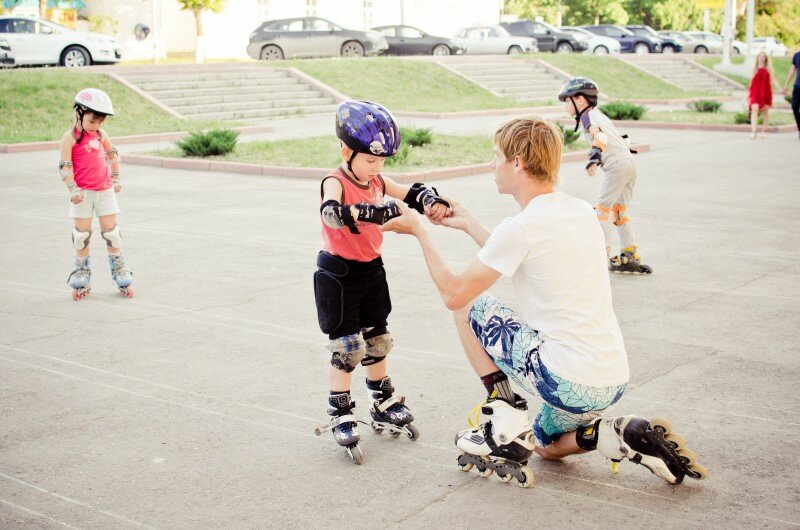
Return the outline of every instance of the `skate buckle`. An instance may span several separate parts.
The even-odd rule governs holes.
[[[619,472],[618,462],[613,460],[611,462],[611,467],[614,475],[617,475]]]

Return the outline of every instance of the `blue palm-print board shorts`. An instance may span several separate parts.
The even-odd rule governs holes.
[[[623,394],[627,384],[603,387],[588,386],[569,381],[550,372],[540,359],[539,348],[542,342],[537,331],[529,326],[510,309],[491,296],[485,295],[477,299],[468,316],[471,328],[495,363],[507,376],[527,391],[540,396],[544,401],[532,426],[533,432],[540,445],[544,447],[554,442],[564,433],[574,431],[579,427],[587,425],[602,415],[603,411],[618,401]]]

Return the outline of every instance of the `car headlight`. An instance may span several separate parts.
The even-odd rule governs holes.
[[[0,39],[0,49],[6,50],[9,51],[11,50],[10,46],[7,40],[3,39]]]

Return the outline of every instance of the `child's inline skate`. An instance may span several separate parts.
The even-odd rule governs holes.
[[[532,486],[534,479],[534,474],[527,464],[528,459],[532,456],[535,442],[527,412],[527,402],[515,393],[513,404],[499,398],[491,398],[480,406],[480,413],[486,416],[486,421],[478,426],[477,418],[470,418],[470,423],[475,429],[462,431],[456,435],[455,444],[463,451],[458,457],[458,466],[466,473],[476,466],[480,477],[488,477],[495,473],[500,481],[506,483],[515,478],[518,486],[526,488]]]
[[[356,430],[356,426],[358,421],[352,413],[356,403],[352,401],[349,392],[342,392],[344,393],[334,394],[329,397],[329,407],[327,411],[331,419],[328,423],[315,429],[315,434],[319,436],[326,431],[331,430],[334,438],[339,445],[345,447],[354,463],[359,465],[363,463],[363,455],[358,445],[360,439],[360,435]]]
[[[651,267],[640,263],[640,257],[636,247],[626,247],[621,250],[619,255],[611,257],[609,261],[609,271],[616,273],[643,274],[650,274],[653,272]]]
[[[90,294],[91,290],[90,282],[91,278],[90,261],[89,256],[82,258],[77,258],[76,256],[75,263],[76,269],[71,273],[68,279],[68,284],[73,290],[72,294],[73,300],[77,301]]]
[[[121,293],[129,298],[133,297],[133,290],[131,286],[133,282],[132,278],[133,274],[127,267],[126,262],[122,254],[108,254],[112,277],[118,288]]]
[[[372,419],[371,426],[374,432],[378,434],[386,433],[395,438],[404,435],[413,440],[418,440],[420,432],[413,424],[414,416],[404,403],[405,398],[401,396],[397,397],[393,396],[395,388],[391,385],[391,380],[388,376],[377,382],[367,380],[368,397],[372,404],[370,411]]]

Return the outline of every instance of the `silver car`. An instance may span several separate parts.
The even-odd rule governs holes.
[[[468,55],[481,54],[516,54],[534,52],[538,52],[537,40],[533,38],[512,36],[506,29],[499,25],[493,26],[461,28],[456,34],[455,39],[465,45]]]
[[[697,36],[691,35],[687,32],[672,30],[663,30],[658,32],[658,34],[678,41],[683,47],[683,53],[708,53],[711,51],[705,40]]]
[[[278,60],[286,58],[343,56],[344,57],[360,57],[378,55],[389,48],[385,36],[375,31],[361,31],[345,29],[324,18],[312,17],[295,18],[268,21],[263,23],[250,34],[247,52],[250,57],[262,60]]]
[[[562,26],[560,30],[574,35],[578,38],[583,38],[587,39],[588,47],[584,54],[607,55],[611,53],[618,54],[621,52],[621,44],[615,39],[608,37],[594,34],[582,28],[571,26]]]

